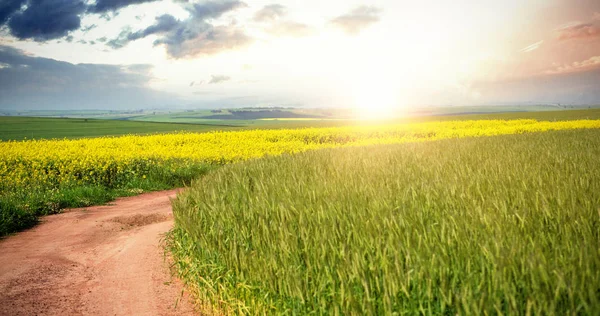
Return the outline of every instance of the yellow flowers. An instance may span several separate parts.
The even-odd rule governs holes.
[[[178,168],[196,164],[222,164],[262,157],[266,155],[278,155],[322,148],[376,144],[387,144],[464,137],[472,137],[584,128],[600,128],[600,120],[587,120],[552,122],[539,122],[535,120],[483,120],[479,121],[460,121],[413,123],[379,126],[358,126],[288,130],[253,130],[232,132],[186,133],[145,136],[131,136],[70,140],[40,140],[17,142],[0,142],[0,191],[31,187],[55,187],[69,185],[93,184],[111,186],[124,179],[142,178],[152,170],[162,169],[166,172],[175,172]]]

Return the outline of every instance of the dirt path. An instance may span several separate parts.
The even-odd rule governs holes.
[[[172,226],[172,217],[170,199],[176,195],[176,190],[146,194],[135,197],[119,199],[109,205],[70,210],[64,213],[43,218],[43,223],[32,229],[0,241],[0,315],[194,315],[194,310],[186,295],[182,295],[182,286],[178,280],[172,278],[159,241]]]

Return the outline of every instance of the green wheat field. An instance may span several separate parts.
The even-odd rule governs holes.
[[[172,233],[170,247],[175,255],[177,268],[199,298],[230,313],[299,315],[418,314],[438,315],[475,314],[537,315],[596,314],[600,308],[600,130],[578,130],[382,146],[324,150],[252,161],[224,167],[200,179],[174,201],[176,228]]]

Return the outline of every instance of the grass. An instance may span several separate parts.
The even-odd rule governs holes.
[[[501,119],[519,119],[523,118],[552,121],[557,120],[596,119],[600,118],[600,109],[596,107],[589,109],[562,110],[557,108],[549,107],[503,107],[495,109],[499,107],[457,107],[438,109],[440,108],[427,109],[422,112],[412,113],[409,117],[396,119],[392,121],[399,122],[414,121],[418,122],[429,121],[460,120]],[[244,128],[291,128],[344,126],[362,122],[350,119],[333,120],[329,119],[307,119],[297,120],[275,119],[266,120],[262,119],[207,119],[207,116],[214,115],[208,111],[201,111],[192,113],[181,112],[166,114],[131,117],[131,121],[147,121],[160,122],[232,125]],[[308,110],[307,114],[324,115],[324,113],[315,110],[314,114]],[[327,118],[337,118],[333,112],[331,116],[323,116]],[[481,113],[479,114],[464,114],[466,113]],[[504,110],[507,112],[495,112]]]
[[[155,166],[150,168],[144,177],[124,177],[120,179],[115,179],[113,185],[98,185],[88,184],[71,186],[64,184],[60,184],[50,187],[46,186],[23,189],[16,188],[7,192],[0,192],[0,238],[15,232],[32,227],[39,222],[40,216],[55,214],[66,208],[81,207],[104,204],[118,197],[133,196],[144,192],[164,190],[186,186],[194,179],[206,173],[215,167],[207,164],[183,165],[168,168]]]
[[[32,139],[73,138],[110,136],[116,136],[130,134],[150,134],[174,132],[178,131],[199,132],[234,129],[235,127],[219,125],[180,124],[113,120],[80,119],[58,118],[11,117],[4,117],[0,116],[0,141]]]
[[[453,120],[460,119],[458,120],[475,119],[479,120],[494,119],[502,119],[506,120],[519,119],[535,119],[539,121],[560,121],[584,119],[600,119],[600,109],[596,108],[591,109],[565,110],[548,111],[526,112],[500,113],[479,114],[459,115],[451,115],[422,117],[422,119],[434,119],[436,118],[444,120]]]
[[[191,114],[183,112],[135,117],[128,120],[61,118],[17,117],[0,116],[0,141],[32,139],[74,138],[111,136],[117,136],[129,134],[150,134],[176,132],[176,131],[203,132],[218,130],[260,129],[277,129],[319,127],[332,127],[375,123],[370,121],[344,120],[219,120],[204,119],[202,115],[212,115],[211,111],[200,111],[197,118],[188,118]],[[600,119],[600,109],[596,109],[535,112],[496,113],[485,114],[422,116],[382,121],[380,123],[424,122],[456,120],[507,119],[535,119],[545,121],[558,121],[584,119]]]
[[[600,130],[577,130],[417,143],[323,150],[263,159],[223,167],[198,180],[173,202],[176,228],[171,235],[171,248],[181,275],[199,299],[227,313],[258,314],[446,314],[599,314],[600,308]]]

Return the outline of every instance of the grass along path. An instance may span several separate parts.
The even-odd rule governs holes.
[[[457,139],[420,143],[323,150],[263,159],[223,167],[198,180],[174,201],[175,229],[171,237],[171,247],[180,273],[199,300],[235,314],[388,314],[392,313],[425,314],[596,314],[600,307],[600,131],[596,129],[477,138]]]

